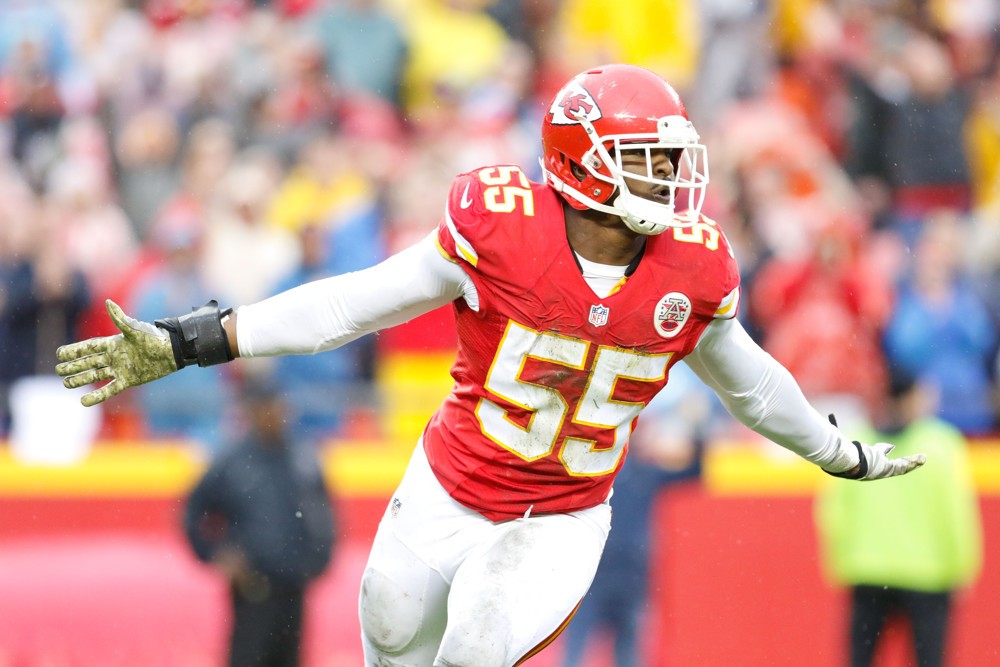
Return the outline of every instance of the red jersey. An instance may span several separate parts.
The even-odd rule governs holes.
[[[648,237],[644,253],[633,273],[608,297],[598,297],[585,281],[566,236],[562,199],[548,186],[530,182],[516,166],[497,166],[462,174],[452,184],[445,217],[436,233],[442,252],[466,270],[479,293],[478,311],[461,299],[454,303],[459,341],[452,392],[427,425],[423,441],[430,464],[442,485],[456,500],[496,522],[531,514],[577,511],[605,501],[627,450],[628,440],[641,410],[666,383],[671,366],[690,352],[712,318],[735,316],[739,292],[738,269],[726,239],[714,222],[701,217],[695,225]]]

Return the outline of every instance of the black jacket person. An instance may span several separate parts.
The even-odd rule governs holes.
[[[252,428],[238,445],[219,456],[190,494],[184,514],[184,529],[197,558],[216,566],[232,585],[233,623],[230,650],[230,665],[297,665],[301,640],[304,594],[310,582],[321,574],[330,561],[334,540],[334,515],[314,449],[289,442],[284,430],[285,404],[279,395],[267,384],[258,384],[247,389],[245,406]]]

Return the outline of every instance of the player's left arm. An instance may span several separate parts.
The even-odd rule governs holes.
[[[830,474],[847,478],[869,480],[904,474],[924,464],[925,454],[919,454],[893,459],[887,457],[893,446],[887,443],[865,444],[851,440],[842,434],[835,424],[821,415],[809,404],[797,383],[789,372],[751,339],[736,319],[716,319],[707,327],[694,350],[685,360],[698,377],[715,391],[729,412],[746,426],[817,465]]]

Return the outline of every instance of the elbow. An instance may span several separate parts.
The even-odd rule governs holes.
[[[722,401],[724,406],[731,415],[746,427],[756,431],[765,420],[769,411],[765,402],[754,398],[752,394],[745,394],[737,396],[726,396]]]

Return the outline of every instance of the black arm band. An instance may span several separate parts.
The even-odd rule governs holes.
[[[227,335],[221,321],[232,312],[231,308],[221,312],[216,301],[212,300],[200,308],[193,308],[191,314],[157,320],[153,324],[169,333],[174,357],[178,369],[196,363],[201,367],[205,367],[231,361],[234,357],[230,348]]]
[[[824,470],[824,471],[833,476],[848,479],[853,479],[855,480],[862,479],[867,475],[869,466],[866,458],[859,441],[852,441],[852,443],[857,448],[859,456],[859,462],[858,471],[852,474],[848,471],[836,473]]]
[[[836,473],[825,470],[824,471],[833,476],[848,479],[862,479],[867,475],[869,466],[863,450],[859,441],[852,441],[858,451],[859,457],[859,462],[858,471],[852,475],[849,471]],[[837,422],[834,415],[830,414],[828,418],[832,425],[837,426]]]

